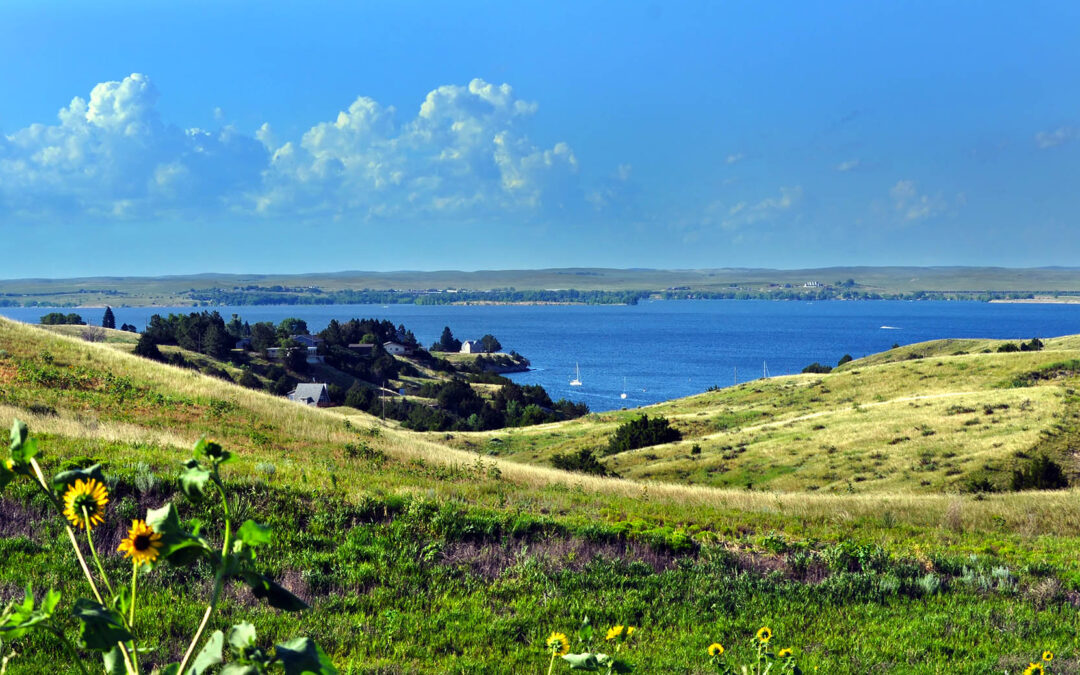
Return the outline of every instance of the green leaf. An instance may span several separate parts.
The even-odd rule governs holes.
[[[61,472],[52,478],[52,488],[57,494],[62,495],[67,486],[74,484],[78,480],[84,480],[95,479],[103,483],[104,481],[101,471],[100,463],[82,469],[78,469]]]
[[[579,654],[567,654],[562,656],[563,660],[569,663],[571,670],[581,670],[595,672],[599,670],[599,662],[596,654],[590,653],[583,653]]]
[[[197,558],[211,551],[209,544],[202,538],[187,532],[180,522],[174,505],[170,502],[161,508],[148,510],[146,520],[147,524],[156,532],[162,534],[162,547],[161,556],[172,564],[177,565],[188,565]]]
[[[174,662],[167,665],[160,671],[160,675],[179,675],[179,663]]]
[[[197,456],[201,455],[208,459],[215,469],[220,465],[232,460],[232,454],[224,449],[221,445],[213,441],[208,441],[202,438],[195,446],[194,451]]]
[[[26,424],[20,420],[14,419],[10,432],[10,449],[14,452],[25,442],[28,437],[28,428]]]
[[[50,588],[43,599],[41,606],[41,611],[48,615],[52,615],[61,598],[61,593],[54,589]]]
[[[267,671],[257,664],[251,664],[231,663],[224,666],[220,672],[220,675],[261,675]]]
[[[612,670],[617,673],[629,673],[633,671],[633,666],[627,662],[619,659],[615,659],[612,665]]]
[[[111,650],[102,654],[103,658],[106,675],[127,675],[127,670],[122,651],[118,645],[114,645]]]
[[[298,611],[309,608],[307,604],[269,578],[264,575],[249,571],[241,574],[242,578],[248,584],[256,598],[265,599],[273,607],[287,611]]]
[[[276,655],[283,667],[286,675],[337,675],[338,672],[325,653],[313,640],[306,638],[296,638],[283,644],[275,645]]]
[[[73,612],[74,617],[80,622],[79,637],[80,644],[83,648],[106,652],[112,649],[117,643],[130,641],[133,637],[124,626],[121,616],[96,602],[81,597],[76,603]]]
[[[211,477],[210,471],[202,468],[196,460],[190,460],[185,463],[186,470],[181,476],[181,486],[186,496],[194,502],[200,501],[205,497]]]
[[[223,662],[222,653],[224,641],[224,634],[219,630],[213,633],[196,658],[189,672],[193,675],[201,675],[214,666]]]
[[[227,641],[233,654],[240,659],[246,655],[246,649],[254,646],[256,641],[256,631],[254,625],[246,622],[242,622],[231,627],[229,631]]]
[[[270,543],[272,539],[272,528],[268,526],[259,524],[254,521],[249,519],[244,522],[237,532],[238,536],[247,546],[252,547]]]

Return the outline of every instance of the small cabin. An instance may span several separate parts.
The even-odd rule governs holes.
[[[387,341],[383,343],[383,347],[387,353],[397,356],[401,356],[409,354],[410,350],[406,345],[393,341]]]
[[[467,340],[462,343],[460,350],[460,353],[475,354],[486,353],[486,352],[481,341],[475,340]]]
[[[328,407],[332,405],[328,392],[326,383],[303,383],[297,385],[297,387],[286,396],[289,400],[315,407]]]

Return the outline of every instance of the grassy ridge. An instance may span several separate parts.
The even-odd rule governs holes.
[[[732,285],[755,289],[773,284],[800,286],[812,280],[826,285],[854,278],[859,290],[876,293],[1015,291],[1019,292],[1080,293],[1080,269],[1066,268],[904,267],[837,267],[801,270],[737,269],[672,270],[580,268],[530,270],[358,272],[287,275],[242,274],[207,274],[158,277],[104,277],[69,279],[25,279],[0,281],[0,299],[48,304],[98,306],[105,304],[133,306],[191,304],[187,291],[251,286],[303,288],[316,285],[325,291],[451,288],[482,290],[514,287],[519,290],[575,289],[585,291],[660,291],[677,286],[700,292],[729,290]]]
[[[0,322],[0,418],[22,417],[40,437],[49,470],[76,456],[103,460],[109,473],[122,476],[101,550],[109,550],[123,520],[174,495],[176,467],[198,436],[210,435],[238,452],[229,474],[247,512],[268,519],[283,534],[265,560],[281,581],[314,604],[304,628],[352,672],[545,672],[539,641],[553,628],[570,632],[585,614],[598,623],[629,623],[643,627],[630,659],[644,672],[704,672],[703,648],[715,639],[731,645],[764,622],[800,649],[803,665],[829,673],[902,672],[981,672],[1016,668],[1044,648],[1055,648],[1065,673],[1076,661],[1072,649],[1080,568],[1074,553],[1080,534],[1080,508],[1074,492],[962,495],[942,489],[883,484],[870,492],[776,492],[578,476],[527,463],[513,451],[493,457],[464,448],[465,438],[415,434],[358,413],[307,408],[180,369],[144,361],[108,344],[94,344],[8,321]],[[898,376],[918,380],[916,360],[888,359],[888,364],[852,363],[834,375],[787,378],[666,404],[656,410],[692,423],[702,411],[730,426],[710,433],[747,433],[748,428],[809,414],[779,396],[804,397],[814,381],[827,382],[837,399],[812,410],[859,419],[847,393],[869,386],[869,373],[880,367],[882,395],[906,393]],[[8,493],[0,501],[0,598],[7,600],[30,578],[71,588],[70,562],[32,496]],[[988,355],[983,376],[942,366],[949,384],[927,392],[1010,395],[1015,390],[988,385],[1062,357],[1077,341],[1068,338],[1040,353]],[[236,591],[230,594],[221,622],[251,616],[268,640],[294,633],[286,618],[256,607]],[[198,620],[151,581],[147,601],[164,627],[189,628]],[[628,411],[567,423],[528,433],[597,436]],[[48,667],[47,644],[24,650],[26,673]],[[1032,411],[1059,420],[1066,403],[1035,396]],[[1031,386],[1029,393],[1065,391],[1065,380]],[[1018,424],[1012,404],[994,430]],[[184,517],[214,515],[184,503]],[[769,415],[736,414],[726,408],[767,410]]]

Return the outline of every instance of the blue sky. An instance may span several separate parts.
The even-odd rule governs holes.
[[[7,256],[0,277],[233,272],[564,267],[804,267],[852,264],[1075,265],[1080,249],[1076,218],[1080,210],[1080,4],[1010,3],[458,2],[239,2],[71,3],[34,1],[0,6],[0,168],[0,233],[24,255]]]

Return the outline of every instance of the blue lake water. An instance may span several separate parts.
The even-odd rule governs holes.
[[[506,351],[515,350],[531,359],[533,370],[509,376],[521,384],[541,384],[555,400],[563,397],[585,402],[595,411],[644,405],[701,392],[713,385],[724,386],[761,377],[766,366],[770,375],[797,373],[812,361],[832,365],[846,353],[856,358],[904,344],[946,337],[1026,339],[1080,333],[1080,305],[999,304],[968,302],[899,301],[823,302],[700,300],[644,302],[635,306],[433,306],[402,305],[256,306],[214,308],[227,319],[235,312],[248,322],[275,321],[292,316],[305,319],[313,333],[321,329],[332,319],[375,317],[405,324],[425,346],[437,340],[444,326],[449,325],[458,339],[476,339],[487,333],[495,334]],[[153,313],[197,311],[189,307],[159,308],[114,308],[117,324],[130,323],[141,329]],[[33,323],[52,308],[0,308],[1,315]],[[90,322],[99,325],[103,309],[63,309],[54,311],[77,312]],[[580,365],[582,387],[570,387],[576,365]]]

